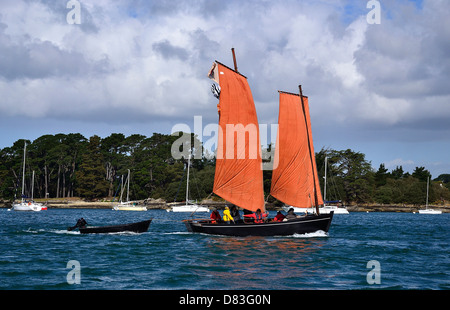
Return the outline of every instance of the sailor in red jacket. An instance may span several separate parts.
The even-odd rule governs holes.
[[[221,222],[222,219],[220,214],[216,208],[214,208],[213,211],[210,216],[211,222],[211,223],[215,224]]]
[[[276,216],[275,216],[273,221],[275,222],[279,222],[283,221],[285,217],[282,213],[281,211],[278,211]]]
[[[244,215],[244,217],[251,218],[255,219],[254,220],[254,223],[262,223],[264,222],[264,218],[268,216],[268,212],[262,213],[260,209],[257,209],[256,213]]]

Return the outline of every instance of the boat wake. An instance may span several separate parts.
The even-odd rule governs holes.
[[[321,238],[325,237],[329,237],[328,233],[324,231],[320,230],[310,233],[300,234],[294,234],[290,237],[295,238],[301,238],[299,239],[306,238],[317,238],[317,237]]]
[[[26,230],[22,230],[24,231],[22,232],[35,234],[46,233],[65,234],[74,235],[78,235],[81,233],[78,231],[71,231],[59,229],[34,229],[30,228]]]

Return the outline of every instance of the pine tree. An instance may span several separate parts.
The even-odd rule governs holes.
[[[82,156],[82,162],[80,165],[79,169],[76,173],[77,189],[78,195],[83,198],[92,199],[106,196],[108,191],[109,186],[107,181],[105,178],[106,171],[103,164],[104,160],[100,149],[101,143],[100,145],[101,138],[95,135],[90,138],[86,151]]]

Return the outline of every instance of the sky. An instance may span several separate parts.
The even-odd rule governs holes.
[[[408,173],[421,166],[429,170],[434,178],[443,173],[450,173],[450,18],[450,1],[446,0],[352,0],[307,0],[303,1],[279,0],[199,0],[193,1],[151,0],[0,0],[0,148],[8,147],[20,139],[34,140],[44,134],[81,133],[87,138],[93,135],[105,137],[115,133],[151,135],[155,132],[169,135],[176,124],[185,124],[193,130],[194,116],[201,117],[203,127],[217,123],[217,100],[210,91],[211,82],[206,76],[215,59],[232,67],[231,47],[236,49],[238,70],[247,77],[251,88],[262,130],[278,122],[278,90],[297,92],[300,83],[309,100],[315,151],[325,148],[338,150],[351,149],[365,154],[376,171],[382,162],[390,171],[401,165]],[[376,11],[373,2],[379,3],[379,17]],[[377,15],[380,23],[372,23]]]

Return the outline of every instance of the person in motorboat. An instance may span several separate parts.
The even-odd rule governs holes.
[[[267,211],[264,213],[261,212],[261,209],[257,209],[257,210],[255,213],[244,215],[244,217],[251,218],[255,219],[254,220],[254,223],[264,223],[265,219],[268,215],[268,213]]]
[[[72,227],[69,227],[69,231],[73,230],[77,228],[85,228],[87,225],[87,223],[85,219],[84,218],[80,218],[79,220],[78,218],[76,225]]]
[[[300,216],[294,213],[294,208],[291,207],[288,211],[287,216],[286,214],[285,220],[289,220],[299,218]]]
[[[210,216],[211,222],[213,224],[214,224],[218,223],[222,221],[222,218],[219,212],[216,208],[213,208],[213,211]]]
[[[223,214],[223,221],[227,223],[231,223],[229,222],[232,221],[234,222],[234,218],[231,216],[229,207],[227,206],[226,206],[224,211]]]

